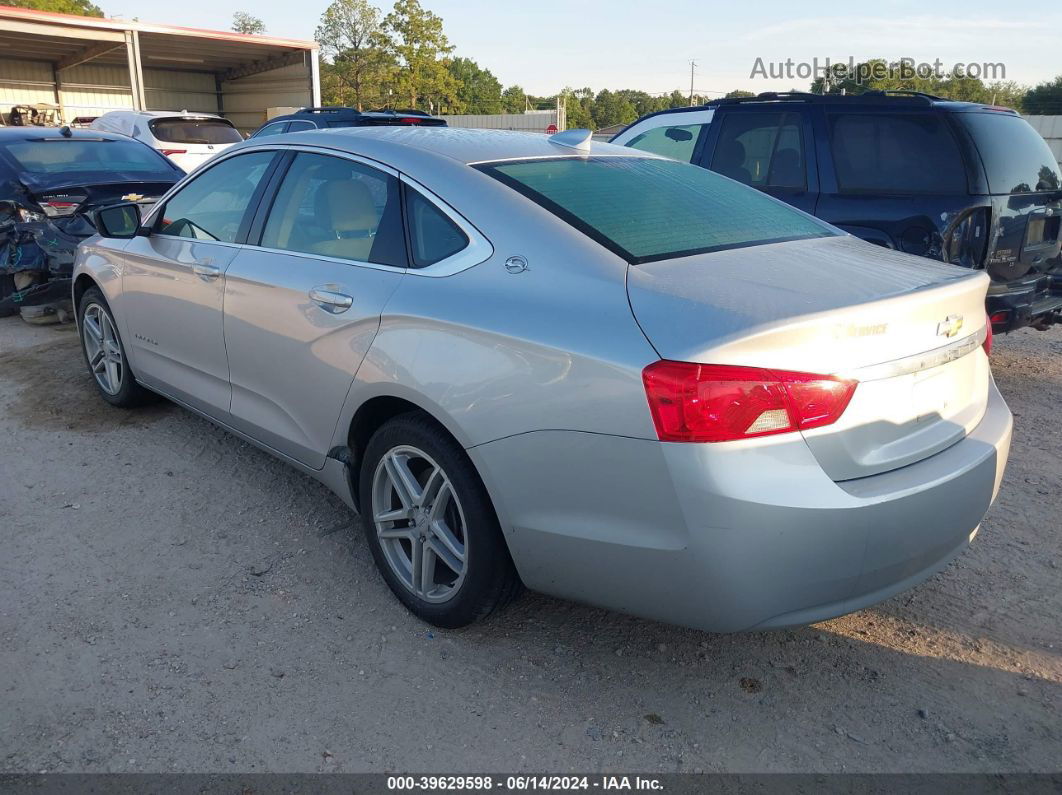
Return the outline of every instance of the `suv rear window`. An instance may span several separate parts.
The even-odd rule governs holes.
[[[909,194],[968,194],[968,184],[964,165],[954,137],[948,127],[943,113],[880,114],[876,113],[840,113],[829,115],[831,142],[839,188],[846,193]]]
[[[152,133],[159,141],[171,143],[196,144],[228,144],[242,141],[243,137],[227,120],[219,119],[160,118],[151,120],[148,125]]]
[[[1057,190],[1062,182],[1054,155],[1042,137],[1030,124],[1020,117],[998,112],[972,112],[955,115],[971,134],[979,151],[989,182],[989,190],[994,194],[1024,193]]]
[[[661,158],[577,157],[484,164],[477,167],[525,195],[632,264],[713,251],[790,240],[833,236],[841,233],[775,199],[702,168]]]

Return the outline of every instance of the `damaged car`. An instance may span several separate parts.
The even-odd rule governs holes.
[[[119,202],[153,203],[185,174],[180,168],[146,144],[118,135],[95,131],[58,128],[13,127],[0,129],[0,317],[20,312],[27,321],[48,322],[61,317],[70,301],[73,260],[78,243],[96,232],[92,216],[98,208]]]

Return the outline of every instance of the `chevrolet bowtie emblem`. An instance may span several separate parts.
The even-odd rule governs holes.
[[[954,337],[961,329],[963,325],[963,316],[955,314],[948,316],[938,324],[936,334],[939,336],[944,336],[948,338]]]
[[[121,196],[122,201],[136,202],[141,201],[144,197],[144,195],[136,193],[132,193]]]

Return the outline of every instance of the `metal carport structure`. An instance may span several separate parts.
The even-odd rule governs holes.
[[[265,120],[267,108],[320,105],[319,52],[316,42],[206,30],[115,19],[104,19],[0,6],[0,109],[6,115],[15,104],[58,103],[67,121],[77,116],[97,116],[112,109],[184,110],[222,114],[243,130],[253,130]]]

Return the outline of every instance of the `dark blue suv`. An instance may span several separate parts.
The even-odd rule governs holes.
[[[1040,135],[1013,110],[907,92],[869,92],[858,95],[818,95],[793,92],[714,101],[704,106],[675,109],[645,116],[613,138],[612,142],[692,162],[757,188],[872,243],[985,271],[993,278],[986,303],[995,331],[1006,331],[1029,325],[1043,328],[1062,319],[1062,262],[1059,257],[1062,184],[1058,163]]]
[[[252,134],[252,138],[284,133],[324,128],[331,128],[365,126],[420,126],[443,127],[447,126],[446,121],[417,110],[397,110],[361,111],[345,107],[315,107],[300,109],[294,113],[275,117],[271,119]]]

